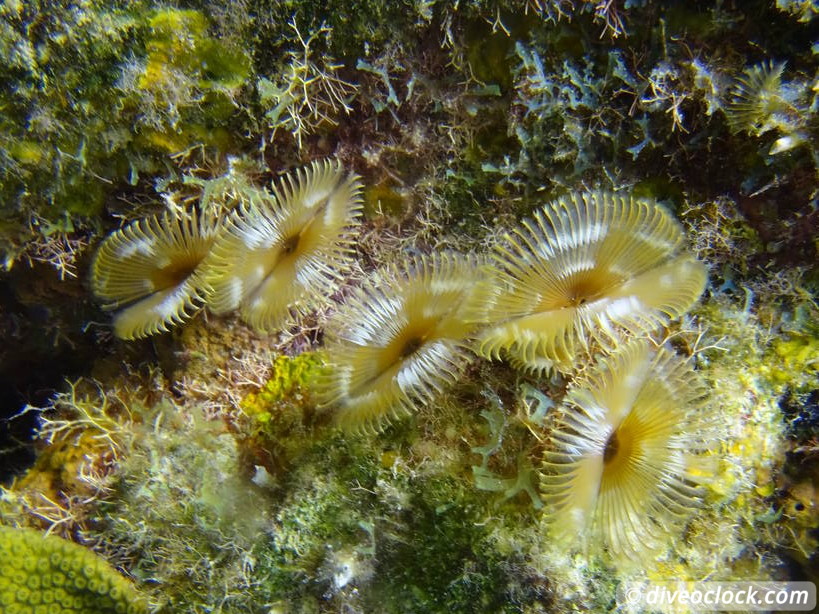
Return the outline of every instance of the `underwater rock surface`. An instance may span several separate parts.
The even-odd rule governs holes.
[[[7,1],[0,8],[0,336],[0,590],[0,611],[311,612],[605,612],[626,609],[621,588],[634,581],[819,580],[819,56],[816,3],[809,0],[729,2],[544,0],[223,2],[81,1],[69,4]]]

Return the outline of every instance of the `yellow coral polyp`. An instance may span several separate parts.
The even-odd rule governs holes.
[[[103,614],[147,614],[149,608],[147,602],[130,583],[93,552],[76,544],[54,536],[48,536],[35,530],[0,526],[0,611],[5,613],[34,614],[41,612],[60,614],[85,614],[92,612]],[[68,565],[54,564],[55,560],[61,563],[68,561]]]
[[[651,332],[687,311],[701,295],[706,281],[705,265],[680,251],[684,235],[680,225],[654,200],[603,192],[589,192],[566,196],[548,204],[506,236],[505,241],[496,248],[490,273],[494,278],[495,293],[487,300],[490,325],[479,339],[479,352],[490,359],[506,354],[519,366],[535,371],[558,370],[570,372],[580,350],[586,349],[593,339],[607,349],[615,347],[624,333],[635,335]]]

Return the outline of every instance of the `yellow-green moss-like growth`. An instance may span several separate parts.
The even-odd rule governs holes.
[[[210,35],[208,18],[200,11],[164,8],[156,10],[147,21],[149,30],[145,43],[147,54],[141,70],[123,80],[126,90],[135,97],[140,118],[139,141],[149,148],[172,153],[181,151],[194,144],[204,144],[224,150],[230,145],[230,132],[223,126],[238,108],[237,95],[251,73],[251,60],[245,51],[226,41]]]
[[[48,536],[36,530],[5,527],[0,526],[0,610],[6,614],[66,614],[74,612],[85,614],[108,614],[119,613],[136,614],[149,612],[147,603],[130,583],[93,552],[76,544],[55,536]]]
[[[294,357],[280,356],[274,361],[270,379],[257,391],[249,394],[241,401],[240,407],[255,423],[250,437],[245,443],[245,449],[263,451],[254,463],[263,463],[273,476],[283,475],[294,460],[314,445],[319,439],[314,418],[315,401],[311,389],[316,377],[322,373],[324,363],[321,356],[312,352],[306,352]]]
[[[241,408],[260,423],[265,424],[278,418],[283,406],[300,405],[307,405],[312,402],[308,388],[309,384],[323,365],[321,357],[314,353],[307,352],[294,357],[284,356],[277,357],[274,363],[271,377],[258,392],[249,393],[241,402]]]

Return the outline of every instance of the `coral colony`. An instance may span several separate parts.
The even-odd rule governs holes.
[[[0,347],[0,383],[13,382],[15,404],[0,432],[0,458],[12,458],[0,484],[0,613],[46,612],[463,613],[607,612],[626,608],[618,588],[635,581],[816,579],[819,575],[819,292],[817,87],[816,2],[757,0],[741,3],[554,0],[221,2],[81,1],[69,6],[7,1],[0,10],[0,70],[9,86],[0,91],[0,329],[14,351]]]
[[[91,551],[57,537],[44,537],[32,529],[15,529],[0,526],[0,600],[6,612],[58,612],[63,613],[100,611],[136,614],[148,612],[147,604],[130,583]]]

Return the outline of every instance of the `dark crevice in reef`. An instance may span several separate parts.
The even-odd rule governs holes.
[[[13,419],[26,405],[44,406],[55,391],[62,388],[65,380],[78,377],[88,372],[98,351],[92,334],[83,330],[86,322],[99,312],[88,302],[86,290],[78,280],[60,281],[52,268],[46,265],[26,266],[20,263],[11,273],[0,276],[0,409],[0,483],[7,483],[34,461],[33,438],[36,416],[33,411]]]

